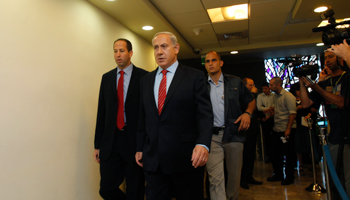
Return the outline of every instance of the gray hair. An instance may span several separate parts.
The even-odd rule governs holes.
[[[170,38],[173,44],[174,47],[178,42],[176,37],[173,33],[164,31],[165,32],[159,32],[155,34],[152,40],[152,46],[153,44],[153,43],[156,37],[161,34],[167,34]]]

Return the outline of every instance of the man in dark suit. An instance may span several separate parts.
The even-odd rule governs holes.
[[[177,56],[180,47],[177,41],[176,36],[169,32],[156,33],[152,41],[154,49],[154,54],[159,67],[154,71],[144,77],[141,81],[141,103],[140,122],[137,141],[137,152],[135,156],[136,162],[143,167],[147,184],[146,193],[147,200],[171,200],[171,194],[170,189],[175,195],[177,200],[198,200],[203,199],[203,180],[204,170],[202,166],[207,162],[209,151],[212,132],[213,120],[212,110],[209,96],[206,88],[205,77],[203,72],[190,68],[178,63]]]
[[[93,155],[96,162],[100,163],[100,172],[101,176],[100,191],[100,196],[107,200],[117,199],[140,200],[144,200],[144,188],[145,182],[142,168],[135,163],[134,156],[136,152],[136,136],[139,116],[140,94],[140,78],[147,74],[145,70],[138,68],[131,63],[131,58],[133,54],[131,42],[125,39],[117,39],[114,44],[114,57],[118,67],[112,70],[103,75],[100,90],[99,98],[97,119],[94,144],[95,148]],[[119,188],[125,177],[126,181],[126,196]]]
[[[251,123],[249,128],[246,132],[246,140],[244,143],[243,157],[243,161],[240,186],[245,189],[249,189],[249,185],[247,184],[261,185],[263,182],[255,180],[253,177],[254,163],[256,157],[256,153],[257,135],[258,137],[260,131],[259,127],[258,118],[258,113],[256,109],[252,114]],[[255,86],[254,81],[250,78],[244,78],[242,81],[249,91],[253,94],[254,98],[255,99],[256,99],[258,90]]]

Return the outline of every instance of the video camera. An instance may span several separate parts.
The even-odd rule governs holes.
[[[322,38],[322,40],[324,44],[330,46],[328,45],[338,44],[342,43],[345,38],[348,45],[350,42],[350,27],[345,28],[340,27],[346,24],[350,24],[350,20],[345,21],[338,23],[336,23],[335,18],[332,16],[335,14],[333,10],[329,7],[330,8],[326,11],[320,14],[321,19],[324,20],[328,18],[329,20],[328,19],[329,24],[326,26],[313,28],[312,31],[314,32],[318,32],[323,31]]]
[[[305,62],[301,60],[302,56],[300,55],[292,55],[291,57],[287,58],[283,58],[279,59],[280,64],[281,63],[290,64],[294,67],[293,70],[293,74],[296,76],[300,77],[304,76],[311,75],[311,79],[314,80],[317,78],[317,74],[319,73],[319,66],[317,65],[303,65],[304,63]]]

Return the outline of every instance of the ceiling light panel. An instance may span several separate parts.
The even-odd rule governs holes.
[[[205,9],[210,9],[214,8],[225,7],[235,5],[243,4],[247,4],[249,3],[248,0],[233,0],[235,1],[229,0],[201,0],[202,3]],[[191,1],[193,0],[189,0]]]
[[[228,21],[237,20],[248,19],[248,4],[239,4],[241,5],[236,5],[225,7],[209,9],[207,11],[210,18],[213,23],[217,22]]]

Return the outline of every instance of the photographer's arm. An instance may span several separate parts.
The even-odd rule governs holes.
[[[328,101],[337,106],[338,108],[343,109],[344,105],[344,97],[336,95],[330,92],[328,92],[322,88],[317,84],[311,84],[310,81],[309,83],[305,77],[302,77],[302,81],[323,97]],[[306,87],[302,84],[300,85],[301,96],[302,106],[304,107],[303,100],[302,85],[304,88],[306,93]],[[312,102],[310,99],[308,100]]]
[[[321,88],[318,84],[315,84],[310,87],[322,96],[328,101],[337,106],[338,108],[343,109],[344,105],[344,97],[336,95]]]
[[[300,94],[301,104],[303,108],[307,108],[311,106],[313,103],[313,101],[309,98],[306,87],[304,83],[303,77],[299,79],[300,87]]]

